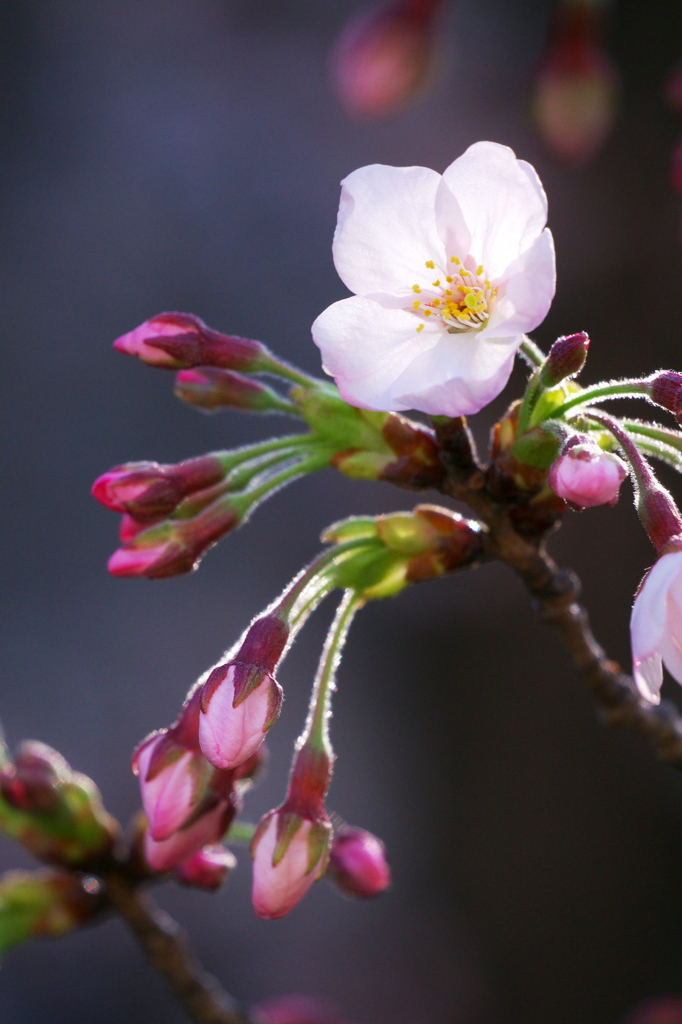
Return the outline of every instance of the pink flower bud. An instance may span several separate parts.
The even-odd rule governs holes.
[[[623,1024],[682,1024],[682,996],[670,996],[652,1000],[640,1005],[632,1014],[628,1015]]]
[[[233,853],[222,845],[217,844],[204,847],[187,860],[178,865],[175,869],[175,874],[179,881],[186,885],[211,890],[216,890],[221,887],[228,875],[236,866],[237,861]]]
[[[602,144],[610,131],[615,118],[618,77],[615,67],[599,41],[600,16],[587,3],[571,3],[560,6],[547,49],[536,76],[532,105],[532,110],[537,129],[548,148],[558,159],[572,163],[582,163],[590,159]]]
[[[121,516],[119,527],[119,536],[122,543],[126,544],[139,534],[149,528],[155,521],[141,521],[126,513]],[[161,517],[156,522],[162,521],[163,517]]]
[[[541,378],[544,386],[550,388],[555,386],[567,378],[575,377],[583,368],[586,360],[590,342],[588,335],[582,331],[575,334],[558,338],[553,344],[541,371]]]
[[[21,742],[13,763],[7,763],[0,773],[0,791],[7,802],[18,809],[33,812],[47,812],[57,807],[60,802],[58,787],[71,776],[70,769],[63,757],[56,751],[42,742],[29,740]]]
[[[257,916],[266,919],[279,918],[289,913],[324,871],[331,834],[331,826],[327,820],[314,821],[281,808],[271,812],[262,819],[252,841],[253,875],[252,902]]]
[[[149,825],[150,836],[156,841],[164,840],[178,830],[193,813],[206,791],[213,770],[201,753],[185,746],[176,740],[172,729],[158,732],[143,742],[134,755],[133,769],[140,779],[142,802]]]
[[[106,507],[114,511],[133,515],[138,521],[151,520],[173,512],[184,497],[223,481],[225,474],[221,461],[215,456],[209,455],[187,460],[176,465],[163,465],[153,462],[137,462],[115,467],[98,478],[92,486],[91,494]]]
[[[434,44],[434,22],[442,0],[394,0],[389,4],[357,15],[350,20],[336,44],[332,62],[332,74],[340,101],[350,113],[373,117],[391,113],[403,107],[419,90],[427,76],[432,60]]]
[[[202,687],[199,735],[202,750],[207,759],[218,768],[229,769],[241,764],[257,751],[264,739],[266,733],[278,717],[282,702],[282,690],[272,674],[280,660],[289,638],[289,628],[281,618],[275,615],[264,615],[252,624],[236,654],[226,663],[215,668]]]
[[[664,95],[666,100],[678,113],[682,113],[682,62],[680,62],[672,70],[666,82],[664,90]]]
[[[145,576],[150,579],[166,577],[194,571],[203,556],[218,539],[239,525],[241,516],[227,499],[218,499],[191,519],[167,519],[136,534],[110,557],[108,564],[109,573],[116,576]]]
[[[267,354],[267,349],[259,342],[222,334],[209,328],[201,319],[191,314],[169,312],[159,314],[116,340],[113,345],[117,350],[136,357],[150,366],[172,369],[186,368],[199,365],[213,366],[246,371],[259,369],[261,357]]]
[[[192,820],[181,829],[162,841],[155,841],[148,832],[145,836],[144,849],[146,861],[153,870],[160,872],[168,871],[185,862],[205,846],[219,842],[228,830],[236,812],[233,802],[223,800],[218,802],[211,810]]]
[[[366,898],[378,895],[387,889],[391,881],[391,874],[386,858],[384,845],[377,837],[362,829],[350,826],[335,834],[332,844],[327,874],[343,892],[356,896]]]
[[[269,998],[257,1004],[253,1009],[253,1015],[255,1019],[263,1024],[350,1024],[347,1020],[343,1019],[335,1008],[307,997],[296,995],[283,995]]]
[[[182,370],[177,374],[174,392],[177,397],[188,404],[209,412],[216,412],[225,408],[262,412],[273,411],[285,407],[289,410],[289,404],[271,388],[260,382],[234,372],[211,367]]]
[[[556,493],[574,507],[578,509],[606,504],[614,505],[618,499],[620,486],[628,472],[626,465],[617,455],[603,451],[595,442],[577,443],[571,447],[552,464],[549,474],[549,484]]]

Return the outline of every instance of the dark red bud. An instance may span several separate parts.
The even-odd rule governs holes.
[[[40,742],[34,741],[24,741],[19,748],[14,762],[5,766],[0,774],[0,791],[7,802],[21,810],[39,812],[51,811],[60,801],[58,788],[69,768],[58,753]]]
[[[550,388],[555,386],[565,379],[576,376],[583,368],[586,360],[590,342],[588,335],[583,331],[572,335],[560,337],[555,341],[541,370],[541,378],[544,386]]]
[[[152,462],[130,463],[113,468],[96,480],[92,488],[92,495],[110,510],[132,515],[138,521],[150,521],[173,512],[183,498],[222,481],[226,473],[218,457],[208,455],[187,460],[175,465],[162,465]]]
[[[234,372],[213,367],[200,367],[180,371],[176,376],[175,395],[184,402],[208,412],[214,412],[227,408],[255,411],[268,411],[281,400],[273,390],[260,382]]]
[[[200,318],[187,314],[162,314],[168,323],[172,317],[179,326],[180,318],[187,323],[189,333],[183,334],[176,333],[167,335],[160,334],[146,339],[144,344],[163,351],[175,361],[175,365],[189,368],[198,366],[215,367],[233,370],[249,370],[257,368],[260,357],[268,351],[260,342],[236,336],[227,336],[208,327]]]
[[[647,380],[649,397],[653,403],[674,413],[678,423],[682,424],[682,374],[672,371],[659,371]]]

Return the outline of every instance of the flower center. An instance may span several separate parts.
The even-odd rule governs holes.
[[[425,265],[438,275],[429,288],[423,288],[417,284],[412,286],[413,293],[422,297],[414,299],[411,310],[422,321],[416,328],[417,332],[422,331],[428,318],[437,317],[450,334],[479,330],[486,326],[496,299],[497,291],[486,277],[482,264],[473,269],[465,267],[459,257],[451,256],[445,269],[436,266],[435,260],[428,260]]]

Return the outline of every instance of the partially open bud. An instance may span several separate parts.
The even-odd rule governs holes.
[[[603,451],[596,443],[586,439],[584,443],[577,443],[566,449],[550,468],[549,483],[554,491],[576,509],[580,509],[606,504],[613,505],[617,503],[620,487],[628,472],[626,464],[613,453]]]
[[[108,564],[109,573],[116,576],[145,576],[151,579],[167,577],[193,571],[205,553],[223,536],[239,525],[243,517],[229,497],[222,497],[212,503],[192,518],[184,519],[167,519],[136,534],[110,557]]]
[[[200,318],[190,314],[168,312],[157,315],[115,341],[114,346],[117,350],[136,357],[150,366],[171,369],[187,368],[199,365],[254,372],[261,368],[261,358],[267,355],[267,349],[259,342],[237,337],[224,335],[208,327]]]
[[[224,883],[228,875],[236,866],[237,861],[233,853],[222,845],[218,844],[204,847],[187,860],[177,866],[174,873],[179,881],[186,885],[213,891],[219,889]]]
[[[253,839],[251,849],[254,858],[252,900],[256,914],[263,919],[274,919],[287,915],[303,897],[315,881],[324,873],[331,836],[331,825],[328,820],[320,818],[313,820],[291,811],[286,811],[283,807],[266,815],[260,823]]]
[[[210,367],[200,367],[181,371],[177,374],[174,392],[178,398],[188,404],[210,413],[229,408],[256,412],[291,411],[291,405],[274,390],[261,382],[231,371]]]
[[[253,1018],[261,1024],[350,1024],[347,1020],[341,1017],[337,1010],[333,1007],[304,996],[292,995],[273,996],[257,1004],[252,1010]]]
[[[206,455],[173,465],[163,465],[153,462],[134,462],[115,467],[98,478],[92,486],[92,495],[106,507],[114,511],[131,515],[138,521],[153,520],[173,512],[181,501],[189,495],[221,482],[225,476],[225,470],[220,459],[212,455]]]
[[[422,87],[431,65],[434,43],[434,23],[442,0],[394,0],[390,4],[358,14],[350,20],[338,41],[333,56],[332,71],[337,92],[343,106],[351,113],[373,117],[393,113],[407,104]]]
[[[162,841],[154,841],[148,831],[144,839],[144,853],[146,861],[152,869],[158,872],[168,871],[185,862],[204,847],[219,842],[228,830],[237,811],[236,797],[222,797],[217,793],[212,795],[217,803],[209,810],[198,812],[179,830]]]
[[[233,768],[241,764],[257,751],[279,714],[282,702],[282,691],[273,674],[286,648],[289,638],[289,627],[281,616],[269,614],[254,620],[236,653],[226,662],[216,667],[201,688],[201,713],[199,727],[199,737],[203,753],[214,766],[224,769]]]
[[[540,373],[543,386],[547,388],[555,387],[565,379],[575,377],[583,368],[586,360],[590,342],[588,335],[584,331],[574,334],[558,338],[553,344]]]
[[[609,133],[615,119],[618,84],[618,75],[612,62],[599,41],[600,14],[591,3],[572,0],[559,7],[548,45],[536,75],[532,100],[532,113],[537,128],[544,142],[555,157],[566,162],[579,164],[589,160],[599,148]]]
[[[90,918],[102,906],[98,885],[88,890],[79,877],[64,873],[46,870],[29,872],[21,871],[9,871],[0,878],[0,954],[12,947],[30,939],[40,937],[57,937],[65,934]]]
[[[336,833],[332,843],[327,874],[344,893],[363,898],[373,897],[385,891],[391,883],[391,873],[387,862],[384,844],[377,837],[362,829],[355,827],[346,827]]]

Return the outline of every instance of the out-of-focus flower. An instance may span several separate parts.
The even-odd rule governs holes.
[[[313,323],[313,338],[321,350],[325,369],[334,377],[344,399],[353,405],[376,410],[418,409],[431,414],[456,415],[475,413],[492,400],[505,386],[523,336],[544,320],[556,288],[553,238],[546,227],[547,201],[536,172],[506,147],[488,142],[475,143],[441,175],[422,167],[400,168],[378,165],[361,168],[344,180],[333,248],[336,271],[355,296],[334,303]]]
[[[682,996],[670,996],[652,1000],[642,1004],[638,1007],[626,1019],[622,1024],[682,1024]]]
[[[208,846],[200,850],[187,860],[178,865],[175,869],[175,874],[179,881],[186,885],[205,889],[211,891],[216,890],[222,886],[228,875],[234,868],[237,862],[232,852],[220,844]]]
[[[338,40],[332,55],[332,77],[341,103],[348,112],[368,116],[379,116],[392,113],[403,107],[420,91],[431,67],[435,42],[435,21],[443,0],[395,0],[389,4],[360,13],[351,18]]]
[[[651,703],[659,703],[663,674],[663,663],[678,683],[682,684],[682,538],[672,540],[645,577],[636,596],[631,617],[631,635],[634,679],[641,693]]]
[[[210,328],[198,317],[192,314],[165,312],[153,317],[117,339],[113,344],[118,351],[134,356],[151,366],[170,369],[185,368],[200,365],[217,366],[229,369],[250,371],[260,369],[260,359],[267,350],[260,342],[222,334]]]
[[[391,883],[391,873],[387,862],[384,844],[375,835],[356,827],[346,827],[335,834],[332,844],[327,874],[343,892],[363,898],[373,897],[385,891]]]
[[[588,441],[570,446],[551,466],[549,474],[549,484],[556,493],[578,509],[593,507],[604,504],[615,505],[618,499],[620,487],[628,472],[626,465],[616,454],[604,451],[595,442]]]
[[[260,823],[252,843],[252,854],[254,858],[252,900],[255,912],[260,918],[273,919],[287,915],[325,870],[327,853],[331,836],[331,825],[320,817],[316,821],[282,808],[269,813]]]
[[[321,1003],[308,997],[297,995],[283,995],[272,997],[261,1002],[252,1008],[254,1019],[263,1024],[350,1024],[347,1020],[341,1017],[338,1011],[333,1007],[325,1003]]]
[[[201,712],[199,724],[199,737],[203,753],[216,768],[229,769],[240,765],[255,753],[262,744],[266,734],[278,717],[282,702],[282,691],[273,674],[289,641],[289,628],[284,618],[275,614],[266,614],[253,622],[236,653],[225,663],[216,667],[201,688]]]
[[[588,0],[570,0],[559,7],[548,45],[537,72],[532,97],[532,113],[537,129],[550,152],[561,161],[578,164],[588,161],[599,148],[612,128],[617,109],[618,77],[615,67],[599,41],[600,13]]]

